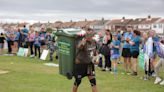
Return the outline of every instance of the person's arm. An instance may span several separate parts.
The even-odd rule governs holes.
[[[131,45],[135,45],[135,42],[133,41],[129,41],[130,46]]]
[[[82,49],[82,48],[86,43],[86,39],[82,39],[82,40],[77,46],[78,49]]]
[[[118,42],[117,45],[116,45],[113,47],[119,49],[120,47],[120,42]]]
[[[114,48],[118,48],[117,49],[121,47],[117,45],[114,45]]]

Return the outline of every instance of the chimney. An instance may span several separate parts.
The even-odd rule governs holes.
[[[87,22],[87,19],[85,19],[85,22]]]
[[[125,20],[125,17],[122,17],[123,20]]]
[[[151,15],[148,15],[147,20],[150,21],[151,19]]]
[[[121,23],[122,22],[124,22],[125,18],[126,17],[122,17]]]
[[[148,19],[151,19],[151,15],[148,15]]]
[[[102,18],[102,21],[104,21],[104,18]]]

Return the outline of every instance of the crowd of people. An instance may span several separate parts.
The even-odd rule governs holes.
[[[5,29],[5,33],[1,33],[0,36],[0,54],[3,54],[4,50],[3,52],[4,47],[4,43],[7,42],[8,53],[7,53],[8,55],[12,54],[16,54],[18,51],[20,47],[25,48],[30,48],[30,57],[32,58],[36,57],[40,58],[41,54],[44,49],[49,49],[50,53],[50,61],[53,61],[53,56],[55,49],[56,51],[57,46],[55,44],[55,37],[51,31],[46,31],[45,27],[41,27],[40,31],[35,31],[33,27],[34,26],[30,26],[28,30],[25,25],[23,29],[11,27]],[[56,58],[58,58],[57,56]]]
[[[101,69],[102,67],[102,71],[109,71],[113,74],[117,74],[118,72],[118,70],[117,65],[121,63],[120,60],[121,55],[123,58],[123,63],[124,71],[119,71],[123,74],[131,75],[133,76],[137,76],[138,74],[138,58],[140,54],[140,52],[143,52],[144,54],[144,60],[143,60],[145,72],[145,76],[143,76],[143,80],[149,80],[149,79],[151,76],[156,77],[154,84],[156,84],[160,83],[160,85],[164,85],[164,79],[162,82],[162,80],[159,76],[159,70],[161,65],[164,72],[164,52],[163,47],[159,47],[159,43],[160,44],[164,45],[163,40],[164,42],[164,39],[159,37],[156,34],[154,30],[150,30],[147,32],[141,32],[137,30],[132,30],[134,29],[130,26],[125,29],[127,30],[122,33],[121,35],[120,30],[119,28],[117,31],[118,32],[111,33],[111,31],[109,30],[105,30],[105,35],[103,35],[100,39],[98,43],[99,44],[98,52],[99,57],[98,60],[98,65]],[[104,63],[103,65],[103,60],[102,56],[104,56],[105,65]],[[157,62],[158,58],[160,58],[159,61],[158,60]]]
[[[132,75],[133,76],[137,76],[138,74],[138,58],[142,51],[143,54],[144,52],[144,61],[140,61],[144,63],[145,74],[146,75],[141,78],[144,80],[149,80],[151,76],[152,77],[156,77],[155,78],[154,84],[157,84],[164,85],[164,79],[162,80],[159,76],[159,72],[161,65],[164,72],[164,39],[157,36],[154,30],[150,30],[147,32],[140,33],[142,32],[133,29],[130,25],[129,27],[127,27],[125,32],[121,34],[119,29],[115,32],[112,33],[110,30],[105,30],[105,35],[99,34],[99,40],[93,39],[95,37],[91,34],[95,32],[91,29],[86,29],[86,36],[83,37],[85,38],[81,40],[77,46],[77,54],[75,62],[74,73],[75,80],[73,88],[73,92],[77,92],[78,87],[80,84],[83,77],[87,76],[89,80],[92,87],[92,92],[97,92],[95,70],[94,64],[101,68],[103,72],[104,71],[109,71],[113,74],[117,75],[118,73],[118,69],[117,65],[121,63],[120,61],[121,55],[123,58],[123,64],[124,70],[119,72],[122,72],[122,74]],[[157,56],[159,57],[159,61],[157,61]],[[159,46],[162,45],[161,47]]]
[[[159,76],[159,72],[161,65],[164,71],[164,48],[160,47],[160,45],[164,45],[164,39],[160,38],[156,35],[155,31],[151,30],[147,32],[141,32],[137,30],[135,30],[130,26],[128,26],[124,31],[122,34],[120,29],[114,32],[111,32],[111,30],[104,30],[104,34],[96,34],[99,35],[99,40],[96,40],[92,41],[93,36],[95,35],[93,30],[91,29],[87,29],[85,30],[87,34],[84,37],[84,38],[77,46],[78,51],[75,62],[75,69],[77,70],[74,70],[75,75],[75,81],[73,89],[76,92],[79,85],[80,85],[82,77],[88,76],[89,79],[93,88],[93,90],[97,90],[96,85],[95,73],[93,64],[97,65],[99,67],[104,71],[109,71],[113,74],[118,74],[118,64],[123,63],[124,70],[119,72],[123,72],[121,73],[134,76],[138,76],[138,58],[141,52],[145,53],[144,54],[144,58],[143,63],[144,61],[145,76],[143,76],[143,80],[148,80],[152,76],[156,77],[154,84],[156,84],[160,83],[160,85],[164,85],[164,79],[162,80]],[[1,33],[0,36],[0,54],[4,53],[3,52],[4,44],[5,40],[6,40],[8,48],[8,54],[14,53],[13,52],[13,51],[17,52],[20,47],[26,48],[30,48],[30,57],[32,58],[36,57],[40,58],[41,54],[44,49],[49,49],[50,53],[50,61],[53,61],[53,55],[55,51],[56,49],[57,51],[56,36],[52,36],[52,32],[48,31],[47,31],[43,26],[39,32],[34,30],[34,29],[31,25],[28,31],[25,25],[23,29],[16,28],[18,29],[11,28],[13,27],[5,29],[5,34]],[[121,62],[121,55],[123,58],[123,62]],[[15,47],[15,49],[11,48]],[[56,56],[57,60],[58,56]],[[93,91],[96,92],[98,91]]]

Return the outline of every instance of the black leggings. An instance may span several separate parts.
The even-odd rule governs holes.
[[[35,54],[34,53],[33,50],[33,43],[35,42],[30,42],[30,47],[31,55]]]
[[[35,50],[35,56],[37,56],[37,49],[39,53],[39,59],[40,57],[40,53],[41,55],[40,51],[40,47],[38,46],[34,46]]]
[[[148,70],[145,69],[145,74],[149,76],[151,76],[153,72],[153,70],[151,68],[151,63],[149,58],[149,63]]]
[[[110,55],[106,55],[108,56],[105,56],[105,69],[106,67],[111,68],[111,64]]]
[[[11,45],[13,45],[13,41],[7,41],[8,47],[8,53],[11,53],[12,51]]]

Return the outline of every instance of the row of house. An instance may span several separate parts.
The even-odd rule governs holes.
[[[164,34],[164,19],[160,18],[161,17],[153,18],[150,16],[146,17],[148,18],[141,18],[131,19],[127,19],[124,17],[120,19],[116,19],[106,20],[103,18],[101,20],[97,20],[89,21],[86,19],[84,21],[80,21],[76,22],[72,21],[72,20],[68,22],[57,21],[54,23],[49,23],[51,22],[45,23],[39,23],[41,22],[35,23],[34,22],[33,27],[35,27],[35,30],[40,30],[41,26],[43,26],[43,25],[48,28],[56,29],[65,28],[91,28],[95,30],[97,32],[98,32],[104,29],[109,29],[113,31],[115,31],[119,29],[124,31],[125,29],[126,31],[126,27],[129,26],[133,27],[135,29],[142,31],[147,31],[151,29],[156,31],[157,34],[162,35]],[[1,25],[3,24],[0,25],[1,26],[3,27],[8,24]],[[15,25],[13,24],[9,24],[13,26]],[[16,24],[19,25],[24,25],[22,24]]]
[[[94,29],[97,32],[104,29],[109,29],[113,31],[115,31],[119,29],[124,30],[122,31],[126,30],[126,27],[129,26],[133,27],[135,29],[142,31],[147,31],[151,29],[151,30],[155,30],[157,34],[163,35],[164,33],[164,19],[160,18],[161,17],[153,18],[150,16],[146,17],[148,18],[141,18],[131,19],[127,19],[124,17],[120,19],[105,20],[103,17],[101,20],[97,20],[89,21],[86,19],[83,21],[73,22],[72,20],[69,22],[64,22],[58,21],[54,23],[51,24],[51,28],[58,28],[56,29],[61,28],[85,28],[85,27]]]

